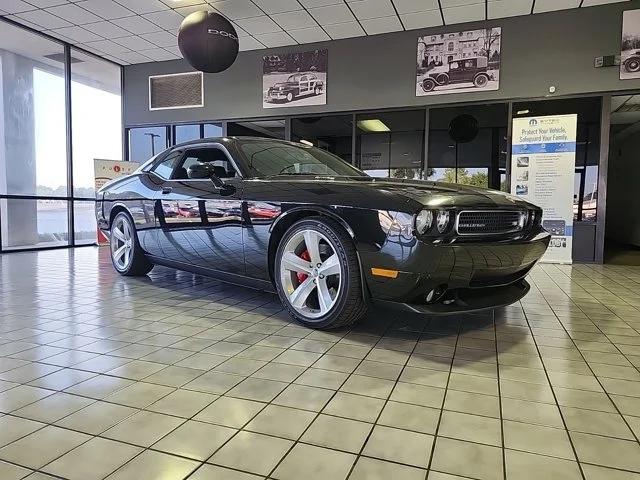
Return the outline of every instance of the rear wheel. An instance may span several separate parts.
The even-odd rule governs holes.
[[[484,87],[488,84],[489,80],[488,76],[485,74],[478,74],[474,79],[473,83],[474,83],[475,87],[479,88],[483,88]]]
[[[119,212],[112,222],[110,234],[110,245],[111,257],[114,268],[122,275],[127,276],[141,276],[145,275],[153,268],[153,264],[147,259],[139,245],[137,234],[133,221],[128,213],[124,212]]]
[[[323,329],[335,328],[352,324],[362,318],[367,311],[362,291],[362,283],[356,251],[350,238],[346,233],[335,221],[319,217],[315,217],[297,222],[286,233],[282,239],[276,253],[275,270],[275,282],[278,293],[284,305],[292,316],[298,321],[309,327]]]
[[[632,57],[624,62],[625,69],[629,72],[638,72],[640,69],[640,58],[634,57]]]

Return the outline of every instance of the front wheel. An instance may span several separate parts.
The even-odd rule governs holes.
[[[114,267],[121,275],[128,276],[144,276],[153,268],[153,264],[147,259],[139,244],[137,235],[134,224],[129,214],[125,212],[121,212],[117,214],[112,223],[110,233],[110,243],[111,259]]]
[[[294,97],[293,98],[293,93],[289,92],[286,96],[286,98],[287,102],[291,102],[292,101]]]
[[[309,327],[321,329],[335,328],[350,325],[361,319],[366,314],[366,304],[363,297],[362,282],[357,255],[351,239],[340,225],[332,220],[318,217],[298,221],[286,232],[277,249],[275,263],[275,282],[278,293],[285,307],[296,320]]]
[[[421,84],[422,89],[426,92],[430,92],[434,90],[437,84],[436,83],[433,79],[429,78],[425,79]]]

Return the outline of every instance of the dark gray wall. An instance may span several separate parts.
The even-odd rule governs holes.
[[[148,76],[192,70],[181,60],[129,66],[125,67],[125,107],[124,111],[125,125],[204,120],[261,117],[307,113],[346,111],[487,100],[542,97],[548,94],[549,85],[557,86],[556,96],[640,88],[640,80],[619,81],[617,67],[596,69],[593,65],[595,56],[619,53],[623,9],[640,8],[640,0],[615,4],[482,22],[320,43],[309,45],[245,52],[241,52],[235,64],[222,74],[205,74],[205,107],[196,109],[148,111]],[[492,92],[452,94],[424,97],[415,97],[416,40],[419,35],[477,28],[487,26],[502,26],[502,65],[500,90]],[[279,53],[329,47],[328,102],[325,106],[283,108],[264,110],[262,106],[262,56],[268,52]]]

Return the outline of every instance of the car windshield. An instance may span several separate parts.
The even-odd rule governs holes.
[[[240,143],[240,147],[246,158],[248,166],[253,176],[266,177],[281,175],[310,175],[333,176],[367,176],[363,172],[352,166],[336,156],[317,148],[308,146],[282,142],[265,139]]]

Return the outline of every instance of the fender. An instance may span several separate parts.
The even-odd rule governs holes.
[[[307,206],[299,206],[287,210],[283,213],[274,221],[269,230],[271,234],[282,220],[293,214],[300,212],[315,212],[329,217],[338,222],[347,232],[354,242],[356,239],[355,233],[349,224],[342,218],[329,208],[316,205],[309,205]]]

